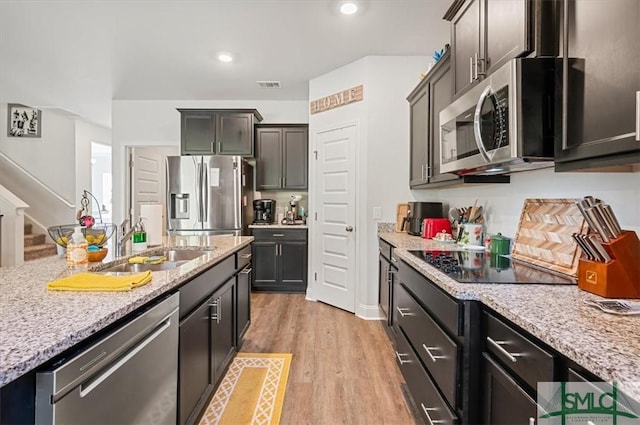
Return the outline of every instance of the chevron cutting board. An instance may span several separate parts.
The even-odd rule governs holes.
[[[574,233],[584,234],[588,233],[588,227],[582,215],[576,205],[577,199],[526,199],[521,213],[519,225],[515,237],[512,258],[568,275],[577,277],[578,262],[581,251],[571,236]]]

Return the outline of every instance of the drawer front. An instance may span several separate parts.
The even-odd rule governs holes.
[[[485,342],[486,349],[492,353],[508,369],[512,371],[525,381],[533,389],[537,389],[537,382],[554,382],[554,356],[535,343],[525,337],[509,325],[496,317],[485,312],[484,317],[486,329]]]
[[[267,240],[271,241],[286,240],[307,240],[307,229],[284,229],[280,228],[264,229],[256,229],[252,229],[252,234],[256,240]]]
[[[390,244],[389,244],[385,241],[381,239],[379,239],[379,251],[380,255],[381,255],[389,261],[390,261],[391,257],[391,252],[392,248]]]
[[[252,253],[252,249],[250,244],[236,253],[237,259],[237,263],[236,270],[240,270],[242,269],[251,262]]]
[[[452,406],[456,406],[458,359],[458,347],[433,320],[417,303],[409,293],[400,284],[396,306],[399,325],[406,335],[409,341],[447,400]]]
[[[192,310],[200,301],[208,296],[222,284],[231,276],[235,273],[235,255],[231,255],[214,266],[210,269],[199,275],[184,285],[179,290],[180,295],[179,306],[179,314],[181,318]]]
[[[398,278],[409,290],[423,307],[437,320],[440,325],[454,335],[461,335],[462,331],[461,326],[462,306],[435,285],[404,262],[399,260],[398,264]]]
[[[396,337],[396,361],[402,373],[415,404],[423,420],[427,424],[457,424],[458,420],[455,414],[448,407],[446,403],[439,394],[433,382],[425,371],[411,348],[404,335],[400,332]]]

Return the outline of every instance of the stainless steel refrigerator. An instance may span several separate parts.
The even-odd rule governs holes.
[[[253,181],[253,167],[239,156],[229,156],[213,155],[211,156],[185,156],[167,157],[166,163],[167,171],[167,204],[168,230],[170,234],[189,235],[248,235],[248,226],[252,221]]]

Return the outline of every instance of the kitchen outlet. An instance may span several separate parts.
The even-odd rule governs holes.
[[[372,218],[377,220],[381,219],[382,214],[382,210],[381,207],[377,206],[373,208]]]

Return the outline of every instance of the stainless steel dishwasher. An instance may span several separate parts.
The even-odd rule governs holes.
[[[36,374],[36,424],[175,424],[177,407],[178,325],[178,294],[174,294],[140,313],[134,318],[82,351],[58,362],[49,369]]]

